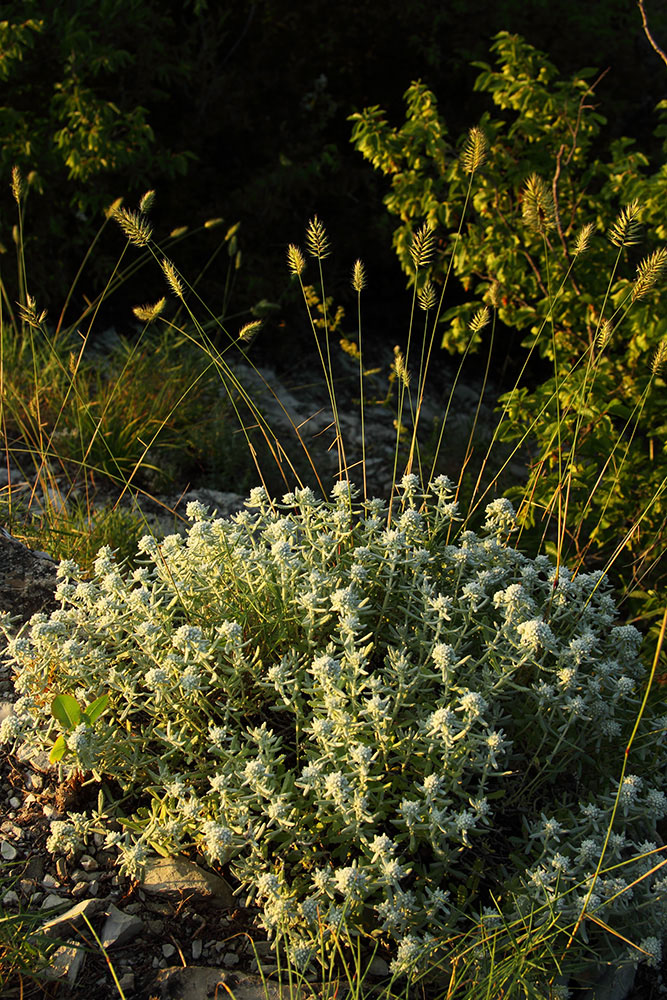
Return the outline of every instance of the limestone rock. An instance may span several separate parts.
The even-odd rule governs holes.
[[[63,913],[45,922],[40,929],[40,933],[52,937],[63,938],[73,931],[87,926],[84,917],[90,920],[104,908],[104,904],[100,900],[88,899],[75,905]],[[60,898],[59,903],[66,902]]]
[[[37,612],[49,613],[56,608],[54,593],[57,582],[56,577],[57,564],[46,554],[34,552],[4,529],[0,527],[0,609],[18,617],[21,624],[26,621]]]
[[[107,948],[125,944],[142,932],[144,926],[143,922],[138,916],[124,912],[111,903],[108,908],[108,914],[100,936],[103,947]]]
[[[178,894],[197,895],[209,898],[221,908],[233,906],[233,897],[230,887],[223,879],[211,873],[206,872],[193,862],[178,857],[149,859],[146,865],[141,887],[148,894]]]
[[[221,970],[208,967],[191,966],[186,968],[178,967],[170,967],[158,972],[155,982],[160,1000],[208,1000],[215,995],[220,997],[232,994],[235,1000],[280,1000],[281,992],[278,986],[268,982],[264,984],[260,976],[237,976]],[[295,1000],[298,1000],[299,994],[295,992]]]

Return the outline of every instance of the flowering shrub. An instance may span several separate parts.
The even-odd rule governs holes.
[[[531,559],[509,544],[515,513],[507,499],[490,503],[480,535],[466,530],[456,539],[457,509],[449,480],[439,476],[423,494],[414,475],[406,475],[391,517],[383,500],[358,501],[353,487],[337,482],[330,503],[301,488],[273,504],[261,487],[252,491],[244,511],[228,519],[215,519],[200,503],[190,503],[188,535],[141,539],[144,565],[124,575],[107,548],[99,551],[93,580],[85,581],[73,561],[60,563],[59,611],[35,617],[9,644],[20,700],[0,731],[1,740],[49,747],[60,730],[49,709],[56,690],[87,704],[108,691],[106,714],[66,732],[62,767],[114,778],[123,796],[123,810],[101,800],[95,815],[73,814],[52,824],[50,851],[80,850],[93,829],[104,827],[125,872],[137,876],[150,848],[173,854],[195,845],[210,863],[224,865],[261,905],[268,933],[288,940],[293,960],[302,965],[337,928],[389,942],[396,973],[440,954],[448,937],[469,929],[471,921],[532,917],[535,926],[557,914],[563,928],[574,924],[589,893],[588,911],[656,956],[667,915],[664,873],[655,869],[656,822],[667,813],[665,719],[644,713],[631,763],[619,789],[622,758],[643,697],[639,633],[631,626],[615,626],[615,606],[600,573],[572,575],[543,556]],[[590,921],[587,946],[603,955],[607,937]],[[616,819],[598,878],[594,878],[617,797]]]

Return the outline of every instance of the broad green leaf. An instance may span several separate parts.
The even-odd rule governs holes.
[[[88,705],[83,715],[84,720],[91,725],[101,716],[106,709],[109,701],[109,695],[105,694],[96,699]]]
[[[51,706],[51,712],[54,718],[63,725],[66,729],[71,730],[75,728],[81,721],[81,709],[75,698],[70,695],[64,694],[55,696]]]
[[[61,733],[56,740],[49,754],[49,762],[52,764],[59,762],[63,757],[66,747],[64,734]]]

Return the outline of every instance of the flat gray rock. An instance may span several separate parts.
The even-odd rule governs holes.
[[[142,930],[144,926],[143,922],[137,915],[125,913],[111,903],[108,908],[108,914],[100,936],[103,947],[107,948],[125,944],[137,936]]]
[[[191,966],[186,968],[178,967],[171,967],[158,972],[155,983],[160,1000],[210,1000],[214,996],[237,1000],[281,1000],[281,993],[279,987],[269,982],[265,985],[259,976],[236,976],[222,970],[207,967]],[[295,992],[293,1000],[298,1000],[299,994]],[[285,990],[282,994],[284,1000]]]
[[[104,904],[101,900],[87,899],[76,904],[66,911],[47,921],[40,927],[40,933],[52,937],[65,937],[69,931],[75,931],[86,926],[85,918],[91,920],[104,908]],[[61,904],[67,901],[60,899]]]
[[[231,890],[227,883],[221,878],[204,870],[194,863],[184,858],[154,858],[147,862],[140,888],[150,894],[176,894],[197,895],[212,899],[221,908],[232,906],[234,902]]]
[[[44,974],[50,979],[65,979],[70,985],[74,985],[83,965],[86,953],[83,947],[72,945],[66,945],[57,949],[50,957],[50,965]]]

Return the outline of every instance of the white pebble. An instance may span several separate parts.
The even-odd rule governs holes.
[[[197,960],[201,957],[203,946],[201,939],[195,939],[192,943],[191,949],[192,955],[193,960]]]

